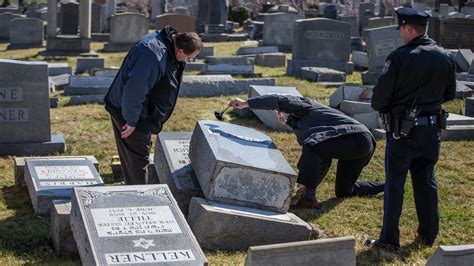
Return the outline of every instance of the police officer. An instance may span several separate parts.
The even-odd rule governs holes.
[[[238,98],[231,101],[228,105],[238,109],[246,108],[268,110],[277,110],[280,122],[288,125],[294,129],[299,144],[303,146],[302,154],[298,163],[299,172],[297,182],[296,192],[300,192],[301,198],[292,206],[296,208],[312,208],[316,209],[320,207],[315,195],[317,187],[330,169],[332,159],[338,159],[335,193],[337,197],[344,197],[374,195],[384,190],[384,182],[362,181],[356,182],[363,169],[369,162],[375,149],[375,142],[371,133],[364,125],[336,110],[314,101],[305,98],[288,95],[265,95],[249,98],[246,102]]]
[[[447,113],[441,110],[441,104],[455,98],[455,64],[450,54],[426,35],[427,21],[430,15],[425,12],[420,12],[410,7],[402,7],[396,10],[401,38],[405,44],[394,51],[388,56],[385,66],[373,91],[372,107],[381,113],[387,130],[386,157],[385,165],[386,171],[386,183],[384,195],[384,212],[383,225],[379,240],[368,239],[366,244],[370,246],[399,248],[399,220],[402,210],[405,179],[409,170],[411,174],[417,215],[419,220],[418,235],[417,239],[427,245],[432,245],[436,238],[439,228],[439,219],[437,185],[434,171],[434,167],[439,158],[440,146],[440,127],[445,126]]]

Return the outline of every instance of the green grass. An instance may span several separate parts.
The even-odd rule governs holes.
[[[396,252],[390,252],[367,249],[362,244],[367,237],[377,237],[380,230],[383,213],[383,196],[365,198],[335,199],[334,192],[335,164],[317,191],[319,200],[324,204],[322,210],[299,210],[293,212],[306,221],[318,224],[324,229],[329,237],[353,235],[356,239],[357,260],[359,264],[424,264],[437,247],[426,247],[412,244],[417,226],[412,187],[409,180],[406,185],[404,208],[400,222],[402,248]],[[14,187],[13,166],[13,157],[0,158],[0,264],[14,265],[18,264],[79,265],[80,261],[76,258],[66,259],[57,257],[53,249],[49,231],[49,217],[39,218],[34,215],[26,189]],[[441,219],[440,233],[435,246],[474,243],[474,190],[474,143],[466,142],[443,142],[440,160],[436,168],[439,187]],[[100,173],[107,184],[118,184],[118,180],[113,179],[109,163],[112,156],[116,151],[111,125],[108,115],[100,105],[69,106],[63,104],[69,99],[57,93],[63,103],[59,108],[51,110],[52,130],[54,134],[64,134],[68,148],[66,155],[94,155],[100,162]],[[171,118],[164,128],[165,131],[192,131],[197,120],[206,119],[214,119],[212,111],[222,109],[230,99],[237,97],[246,98],[246,94],[233,96],[193,99],[181,97]],[[295,169],[301,150],[296,141],[294,134],[268,131],[256,118],[243,119],[231,112],[226,115],[229,122],[255,128],[269,134],[290,164]],[[256,66],[256,71],[266,77],[274,77],[277,81],[277,85],[297,87],[304,96],[328,103],[328,97],[335,89],[318,85],[314,83],[285,76],[285,68],[265,68]],[[384,142],[379,140],[374,157],[362,174],[361,179],[374,180],[384,180]],[[211,265],[243,265],[246,252],[229,252],[205,251]],[[30,49],[5,52],[6,44],[0,44],[0,58],[6,58],[28,60],[45,60],[35,54],[42,49]],[[217,55],[230,55],[237,50],[239,43],[214,43]],[[100,53],[106,60],[106,66],[120,66],[125,53]],[[462,100],[456,100],[445,105],[450,111],[458,113],[463,106]],[[348,77],[348,82],[360,83],[360,73],[355,73]],[[75,65],[75,57],[54,59]],[[93,43],[93,50],[100,51],[103,45],[98,43]]]

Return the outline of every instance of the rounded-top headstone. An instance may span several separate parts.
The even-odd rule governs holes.
[[[297,14],[299,13],[298,10],[293,7],[289,5],[285,5],[284,4],[280,5],[277,5],[269,9],[267,13],[277,13],[281,12],[286,13],[293,13]]]
[[[110,42],[120,44],[132,44],[139,40],[140,38],[148,33],[148,22],[146,16],[136,13],[127,12],[114,15],[110,17]]]

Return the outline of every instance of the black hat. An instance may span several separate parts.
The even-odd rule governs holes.
[[[428,18],[431,16],[428,12],[424,11],[419,11],[411,7],[401,7],[395,10],[398,18],[398,25],[397,29],[398,29],[403,25],[417,25],[426,26],[428,22]]]

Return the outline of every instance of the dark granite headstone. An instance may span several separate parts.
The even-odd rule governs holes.
[[[10,44],[9,49],[17,47],[23,48],[24,47],[39,47],[43,45],[43,38],[44,34],[43,23],[41,20],[32,18],[18,18],[10,21]]]
[[[168,185],[176,200],[181,210],[185,214],[187,214],[190,202],[192,197],[202,197],[202,191],[191,165],[189,157],[189,145],[192,133],[193,132],[161,132],[157,137],[157,142],[154,159],[155,167],[160,183]]]
[[[394,26],[380,27],[381,28],[368,29],[364,31],[364,36],[367,45],[368,65],[369,70],[362,74],[363,84],[367,85],[371,85],[375,84],[379,77],[385,64],[388,55],[393,51],[403,44],[400,36],[399,31],[396,30],[397,26],[393,25]]]
[[[322,18],[296,20],[293,38],[293,55],[292,59],[288,61],[288,65],[287,74],[292,75],[299,76],[299,69],[302,67],[325,67],[348,73],[352,73],[353,66],[349,61],[351,49],[351,26],[349,23]]]
[[[152,264],[169,263],[178,263],[182,265],[207,265],[207,260],[196,240],[167,185],[140,185],[138,186],[126,186],[75,188],[72,200],[71,226],[78,248],[82,264],[87,265],[131,264],[146,263]]]
[[[31,201],[36,214],[41,215],[48,214],[51,207],[51,201],[57,199],[70,199],[72,194],[72,188],[79,186],[99,186],[104,184],[94,165],[88,160],[39,160],[27,160],[25,164],[25,182],[27,186]]]
[[[12,19],[20,18],[24,17],[24,16],[17,14],[15,14],[10,12],[6,12],[4,13],[0,13],[0,39],[7,40],[9,39],[10,35],[10,21],[14,20]]]
[[[445,18],[440,20],[440,29],[439,44],[445,48],[450,49],[460,49],[462,48],[474,50],[474,19],[470,18]]]
[[[61,12],[62,17],[61,21],[62,23],[60,27],[61,29],[61,33],[64,35],[77,35],[78,33],[79,15],[79,4],[75,2],[67,2],[69,3],[62,4],[60,14]]]
[[[273,13],[265,16],[264,26],[263,33],[263,45],[268,46],[277,46],[283,51],[290,51],[292,47],[293,43],[293,39],[294,25],[296,20],[304,18],[301,15],[292,13]]]
[[[103,20],[106,18],[103,18],[104,12],[103,10],[105,7],[98,3],[92,3],[91,6],[91,16],[92,14],[91,23],[91,32],[94,33],[102,33],[103,31]]]
[[[60,152],[65,150],[64,140],[62,135],[53,139],[51,135],[51,130],[49,109],[48,66],[46,62],[30,61],[23,61],[0,59],[0,156],[7,155],[45,155],[54,152]]]
[[[337,18],[337,9],[335,5],[330,5],[325,8],[323,13],[323,17],[328,19],[332,19],[336,20]]]

